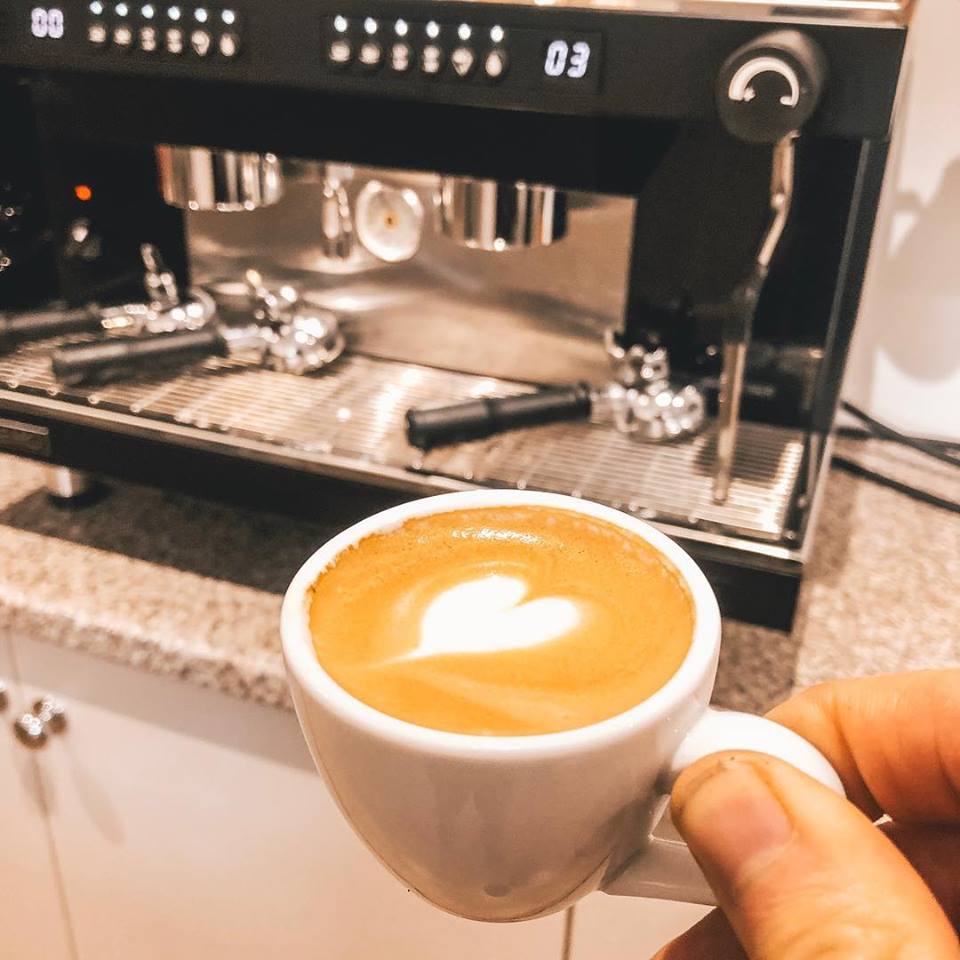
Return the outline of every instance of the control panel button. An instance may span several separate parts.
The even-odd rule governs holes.
[[[157,28],[150,26],[145,26],[140,29],[139,34],[139,43],[140,49],[146,52],[153,52],[157,50],[159,44]]]
[[[413,51],[409,43],[403,42],[395,42],[390,49],[389,61],[390,69],[397,73],[405,73],[411,68],[413,59]]]
[[[87,34],[88,41],[96,46],[101,48],[106,44],[109,34],[107,26],[103,22],[95,21],[88,25]]]
[[[458,77],[465,78],[472,72],[476,61],[476,56],[474,52],[470,47],[464,46],[459,46],[451,52],[450,61],[453,68]]]
[[[182,53],[184,44],[184,40],[183,31],[179,28],[169,28],[165,34],[165,48],[167,52],[177,55]]]
[[[426,44],[421,51],[420,64],[421,72],[429,76],[434,76],[440,73],[443,67],[444,57],[442,48],[436,44]]]
[[[374,41],[366,41],[360,47],[358,57],[359,62],[365,67],[369,69],[375,69],[379,67],[382,61],[383,55],[383,50],[380,44]]]
[[[190,38],[191,47],[196,55],[200,57],[206,57],[210,51],[212,44],[212,37],[208,31],[199,29],[192,31]]]
[[[352,60],[352,46],[349,40],[342,38],[338,38],[331,42],[328,49],[328,58],[330,62],[337,66],[346,66]]]
[[[220,55],[226,58],[231,59],[237,56],[240,50],[240,38],[236,33],[230,32],[226,32],[219,37],[218,44],[218,48]]]
[[[128,25],[122,24],[115,27],[113,31],[113,42],[118,48],[127,49],[131,46],[133,39],[133,31]]]
[[[492,80],[499,80],[506,72],[508,63],[506,51],[502,49],[499,48],[489,51],[484,60],[483,70],[486,76]]]

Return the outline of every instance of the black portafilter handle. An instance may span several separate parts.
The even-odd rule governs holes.
[[[442,446],[486,438],[512,429],[589,418],[592,407],[592,390],[588,383],[578,383],[567,386],[545,389],[532,393],[499,398],[481,398],[443,407],[408,410],[406,416],[406,431],[408,442],[413,446],[425,451]]]
[[[214,326],[193,330],[189,330],[138,337],[124,337],[66,346],[54,350],[51,356],[53,372],[57,379],[68,385],[106,381],[145,370],[156,364],[186,363],[210,356],[225,356],[228,352],[227,340],[219,329]]]
[[[80,332],[95,332],[101,329],[101,308],[99,304],[90,303],[77,308],[49,307],[34,311],[0,313],[0,350],[7,349],[25,341],[34,340]]]

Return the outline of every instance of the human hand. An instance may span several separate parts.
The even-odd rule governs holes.
[[[672,817],[715,891],[720,907],[658,954],[656,960],[797,960],[860,958],[947,960],[960,957],[957,929],[960,924],[960,669],[843,681],[818,686],[778,706],[768,716],[802,735],[822,751],[841,775],[850,803],[788,765],[765,755],[742,752],[717,754],[699,761],[681,775],[672,793]],[[892,819],[878,828],[872,822],[884,814]]]

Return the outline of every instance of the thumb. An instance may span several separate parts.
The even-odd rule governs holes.
[[[960,958],[957,936],[930,891],[891,842],[851,804],[785,763],[760,754],[732,753],[705,758],[682,773],[673,791],[672,818],[700,864],[736,934],[752,960],[802,960],[824,957]]]

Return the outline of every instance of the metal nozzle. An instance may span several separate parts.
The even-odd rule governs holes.
[[[232,151],[217,151],[202,147],[189,147],[157,145],[156,154],[161,193],[165,202],[173,206],[194,211],[208,211],[229,212],[248,211],[275,204],[283,195],[283,176],[279,159],[274,154],[243,153]]]
[[[562,238],[566,232],[566,194],[555,187],[454,176],[442,177],[440,188],[440,223],[443,234],[458,244],[473,249],[500,252],[512,249],[546,246]]]

